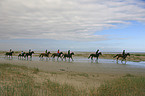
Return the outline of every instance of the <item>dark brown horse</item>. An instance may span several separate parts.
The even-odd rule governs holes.
[[[42,53],[38,56],[41,57],[43,58],[43,55],[45,57],[49,57],[50,52],[46,53]]]
[[[98,61],[98,59],[99,55],[103,55],[102,54],[100,51],[98,54],[89,54],[91,55],[87,58],[89,59],[90,57],[92,61],[95,56],[97,61]]]
[[[24,57],[28,59],[28,57],[29,55],[31,59],[32,57],[32,53],[33,55],[34,51],[30,51],[32,52],[26,53]]]
[[[50,51],[46,53],[42,53],[38,56],[41,58],[42,58],[44,57],[42,56],[47,57],[49,58],[49,54],[51,54]]]
[[[5,57],[9,57],[10,58],[11,57],[12,59],[12,53],[13,55],[14,51],[10,52],[6,52]]]
[[[58,53],[60,54],[54,53],[53,53],[51,57],[54,59],[56,57],[57,57],[57,61],[60,57],[63,61],[62,56],[63,56],[63,52]]]
[[[20,56],[20,59],[25,57],[25,52],[23,52],[23,53],[18,55],[18,60],[19,58]]]
[[[66,58],[69,58],[69,62],[71,57],[72,61],[73,61],[72,55],[74,55],[73,51],[71,54],[64,54],[63,56],[63,60],[64,58],[66,62]]]
[[[122,58],[121,62],[125,61],[126,64],[126,57],[131,55],[129,54],[131,53],[126,53],[125,55],[121,54],[118,54],[113,57],[113,58],[118,57],[116,59],[118,64],[118,59],[121,58]]]

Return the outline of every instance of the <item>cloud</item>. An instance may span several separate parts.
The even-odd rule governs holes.
[[[145,10],[144,6],[145,4],[143,1],[135,0],[100,0],[47,0],[3,0],[0,4],[0,34],[1,32],[0,38],[3,39],[44,39],[63,40],[84,41],[95,41],[106,40],[109,38],[105,35],[97,35],[97,31],[100,31],[106,28],[113,28],[117,26],[117,24],[127,24],[132,20],[143,22],[145,22]]]

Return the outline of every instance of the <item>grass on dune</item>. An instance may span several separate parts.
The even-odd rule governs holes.
[[[43,82],[43,84],[37,82],[37,84],[34,79],[36,79],[31,75],[36,75],[40,72],[38,68],[31,69],[25,68],[27,67],[22,67],[14,65],[4,64],[0,64],[0,96],[84,96],[84,94],[86,94],[84,90],[84,92],[80,90],[75,89],[73,86],[66,84],[60,84],[56,82],[53,82],[49,80],[46,81],[48,82]]]
[[[124,76],[118,79],[115,79],[111,81],[104,82],[98,89],[94,88],[87,89],[83,90],[83,89],[80,90],[68,84],[60,84],[56,82],[53,82],[49,80],[47,80],[44,82],[43,83],[35,82],[35,77],[34,79],[33,75],[38,75],[40,71],[38,68],[31,69],[25,68],[27,67],[22,67],[14,65],[4,64],[0,64],[0,96],[145,96],[145,77],[141,77],[135,76],[131,74],[127,74]],[[79,74],[81,76],[87,76],[83,74]],[[89,78],[88,74],[87,77]],[[53,74],[58,74],[56,73],[55,73]]]
[[[96,92],[96,90],[94,90],[92,91],[93,95],[102,96],[145,96],[145,77],[138,77],[131,75],[127,74],[127,75],[118,79],[114,80],[110,82],[106,82],[106,83],[101,85]]]

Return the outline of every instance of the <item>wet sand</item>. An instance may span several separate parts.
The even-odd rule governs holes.
[[[65,61],[67,62],[63,61],[51,61],[53,60],[47,61],[34,61],[18,60],[12,60],[2,59],[1,58],[0,63],[19,65],[22,66],[26,66],[32,68],[37,68],[43,71],[50,72],[57,72],[61,71],[72,72],[76,72],[93,73],[103,73],[110,74],[108,73],[113,74],[128,74],[126,73],[135,74],[141,75],[145,74],[145,67],[134,67],[130,65],[124,64],[108,63],[95,63],[79,62],[71,62]]]

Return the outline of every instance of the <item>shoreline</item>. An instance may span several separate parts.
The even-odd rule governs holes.
[[[74,62],[54,61],[56,62],[52,61],[32,61],[16,60],[8,60],[2,59],[1,58],[0,63],[6,64],[10,64],[24,66],[31,68],[37,68],[43,71],[50,72],[77,72],[90,73],[97,74],[95,73],[112,74],[116,75],[119,74],[132,74],[143,75],[145,72],[145,68],[137,67],[133,67],[129,65],[125,64],[126,65],[122,64],[108,63],[90,63],[78,62]]]

